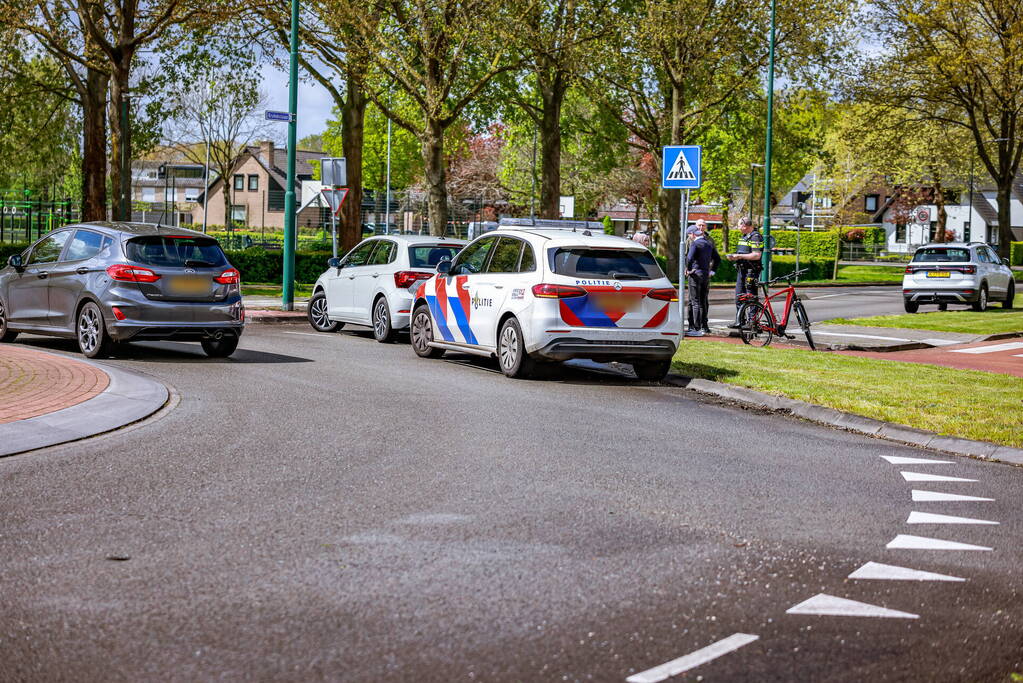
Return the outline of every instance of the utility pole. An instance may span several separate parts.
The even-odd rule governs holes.
[[[773,94],[775,51],[776,19],[776,0],[772,0],[771,7],[768,78],[767,84],[768,88],[765,162],[764,220],[763,225],[762,281],[767,282],[770,278],[770,245],[771,241],[770,234],[771,229],[770,214],[773,126]]]
[[[285,196],[285,224],[283,257],[282,310],[292,311],[294,307],[294,280],[296,233],[295,186],[296,179],[297,111],[298,40],[299,16],[299,0],[291,0],[290,53],[289,76],[289,115],[287,153],[287,186]]]
[[[385,234],[389,234],[390,228],[390,212],[391,190],[391,141],[392,121],[388,117],[387,126],[387,162],[386,166],[385,219]]]

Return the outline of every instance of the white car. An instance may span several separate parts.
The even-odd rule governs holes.
[[[397,331],[408,328],[414,293],[419,284],[433,276],[439,263],[449,261],[467,242],[463,240],[426,236],[390,235],[369,238],[360,243],[342,258],[330,258],[327,270],[317,279],[308,308],[308,319],[313,328],[321,332],[335,332],[346,323],[372,326],[375,339],[381,342],[394,341]]]
[[[501,370],[510,377],[527,377],[538,362],[585,358],[602,362],[614,360],[631,363],[640,379],[661,380],[667,373],[679,342],[680,326],[678,294],[649,251],[634,242],[619,237],[543,227],[504,227],[474,240],[449,263],[439,264],[437,275],[420,286],[415,296],[411,333],[413,350],[421,357],[437,358],[449,350],[498,358]]]
[[[1007,263],[999,258],[989,245],[977,242],[966,243],[936,243],[919,247],[905,270],[903,285],[904,308],[909,313],[916,313],[921,304],[937,304],[940,310],[945,310],[948,304],[971,304],[975,311],[985,311],[990,301],[1002,302],[1002,308],[1012,308],[1015,289],[1012,272]]]

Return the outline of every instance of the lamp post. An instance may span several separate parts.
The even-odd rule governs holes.
[[[285,224],[283,254],[282,310],[292,311],[294,307],[294,281],[296,226],[295,193],[294,187],[296,178],[297,112],[297,86],[299,7],[299,0],[291,0],[290,52],[289,75],[289,114],[287,156],[287,186],[285,196]]]
[[[762,281],[766,282],[770,277],[770,231],[771,227],[770,218],[771,176],[773,123],[773,95],[776,25],[776,0],[771,1],[768,79],[767,84],[767,122],[766,129],[765,162],[764,221],[763,226]]]

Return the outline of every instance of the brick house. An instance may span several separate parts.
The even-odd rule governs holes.
[[[231,216],[234,227],[247,226],[254,229],[267,229],[282,230],[284,226],[284,214],[287,154],[285,149],[276,150],[273,141],[264,141],[257,145],[245,147],[228,177],[214,179],[207,190],[208,199],[201,194],[196,198],[197,204],[192,213],[192,222],[203,223],[203,204],[206,199],[208,225],[225,225],[224,180],[231,184]],[[302,197],[302,183],[313,179],[313,167],[310,162],[323,156],[322,152],[297,150],[295,194],[296,208]],[[318,227],[323,219],[319,206],[309,205],[298,213],[297,226]]]

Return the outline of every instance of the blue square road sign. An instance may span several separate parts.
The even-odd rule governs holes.
[[[686,146],[664,146],[662,156],[662,187],[666,189],[699,189],[702,181],[701,171],[702,149],[700,145],[690,145]]]

